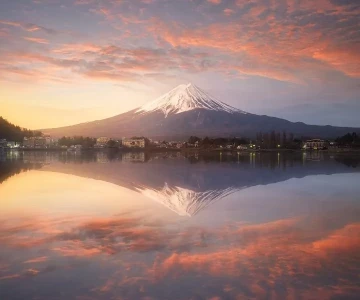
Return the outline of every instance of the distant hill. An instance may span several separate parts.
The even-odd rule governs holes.
[[[136,135],[146,136],[152,138],[170,138],[183,139],[193,135],[202,137],[209,136],[238,136],[255,137],[257,132],[284,131],[290,132],[297,136],[332,138],[338,137],[350,132],[360,132],[360,128],[308,125],[301,122],[291,122],[283,119],[261,115],[252,114],[230,106],[213,98],[199,88],[192,84],[179,86],[154,101],[134,110],[106,119],[66,127],[51,129],[44,129],[45,133],[55,136],[69,136],[78,135],[95,137],[106,136],[115,138],[128,137]]]
[[[9,141],[13,141],[20,142],[25,138],[23,137],[40,136],[42,133],[39,131],[34,131],[22,128],[11,123],[2,117],[0,117],[0,139],[5,139]]]

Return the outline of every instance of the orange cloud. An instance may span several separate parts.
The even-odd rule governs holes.
[[[349,43],[340,49],[347,49],[339,51],[339,39],[345,39],[341,32],[344,31],[346,35],[350,35],[352,31],[344,29],[342,25],[346,21],[350,21],[352,11],[341,6],[334,6],[328,0],[322,4],[306,1],[299,6],[295,3],[288,3],[289,9],[286,15],[281,20],[275,15],[275,11],[283,8],[283,3],[271,2],[270,10],[265,1],[237,1],[237,5],[246,11],[242,15],[242,22],[234,21],[216,23],[206,26],[187,26],[181,23],[175,23],[169,24],[157,19],[149,29],[154,35],[160,37],[174,47],[192,47],[212,49],[225,53],[230,56],[227,60],[229,68],[235,65],[234,69],[246,74],[267,77],[285,81],[300,82],[301,73],[313,73],[315,68],[319,73],[327,68],[321,64],[328,66],[326,72],[331,69],[339,71],[350,77],[359,77],[359,62],[357,54],[360,50],[351,39],[341,43]],[[313,15],[315,9],[318,14],[326,12],[333,15],[334,11],[343,16],[338,29],[339,33],[333,31],[332,35],[323,33],[329,30],[334,25],[325,23],[317,24],[319,17]],[[296,12],[302,12],[304,17],[294,18],[289,15]],[[228,8],[223,11],[227,15],[231,15],[235,10]],[[245,55],[246,64],[242,66],[236,63],[238,61],[243,63]],[[312,21],[302,21],[307,18]],[[244,9],[247,5],[250,9]],[[258,17],[263,13],[264,17]]]
[[[39,263],[46,262],[48,259],[48,257],[44,256],[40,257],[39,257],[25,261],[24,264],[28,264]]]
[[[308,243],[311,238],[310,232],[299,230],[299,225],[303,220],[289,219],[265,224],[244,226],[234,231],[230,230],[218,234],[226,240],[225,244],[231,244],[231,247],[221,247],[215,251],[207,251],[203,253],[174,253],[166,258],[155,263],[153,273],[159,282],[165,278],[173,277],[192,276],[191,274],[208,274],[217,278],[229,277],[240,280],[242,285],[249,286],[253,298],[264,297],[270,289],[277,298],[291,298],[291,290],[295,291],[297,278],[313,278],[304,288],[296,291],[295,294],[313,295],[312,297],[324,299],[329,299],[335,294],[342,295],[353,294],[360,291],[353,281],[343,281],[342,277],[353,276],[359,271],[359,266],[352,267],[354,262],[360,258],[360,224],[350,224],[332,233],[327,238]],[[326,273],[331,275],[335,284],[334,286],[323,287],[321,277],[326,265]],[[276,285],[281,283],[286,289],[283,294],[275,289]],[[237,294],[232,288],[227,291]],[[241,294],[242,298],[250,294]],[[353,275],[346,275],[348,271]]]

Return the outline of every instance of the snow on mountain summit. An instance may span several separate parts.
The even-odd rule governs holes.
[[[216,100],[209,95],[193,84],[189,83],[190,84],[183,84],[178,86],[169,92],[153,101],[141,107],[136,111],[139,113],[145,113],[157,111],[161,111],[164,113],[165,117],[172,113],[176,114],[200,108],[203,109],[218,111],[224,111],[230,113],[246,113],[229,105],[220,101]]]

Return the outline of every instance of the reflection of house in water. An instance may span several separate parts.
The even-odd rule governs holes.
[[[53,152],[37,151],[26,151],[22,152],[22,158],[24,163],[35,163],[48,164],[52,162],[59,161],[58,156],[58,154]]]
[[[311,140],[307,140],[302,148],[307,149],[319,150],[328,148],[329,144],[327,141],[319,139],[313,139]]]
[[[126,152],[128,153],[124,153],[122,157],[122,160],[126,162],[144,162],[146,161],[146,157],[144,152]]]
[[[314,152],[308,152],[304,153],[304,157],[306,160],[313,161],[320,161],[324,159],[324,154],[325,153],[316,151]]]
[[[108,163],[110,161],[107,154],[103,152],[97,152],[96,155],[96,162],[99,163]]]

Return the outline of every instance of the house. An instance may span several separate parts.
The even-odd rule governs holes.
[[[47,146],[47,138],[43,136],[41,137],[31,137],[27,138],[25,137],[23,141],[23,146],[26,148],[46,148]]]
[[[7,143],[8,143],[6,139],[0,139],[0,148],[4,148],[7,147]]]
[[[34,148],[34,138],[27,138],[25,137],[23,141],[23,147],[26,148]]]
[[[167,148],[168,146],[168,144],[166,143],[162,143],[157,146],[159,148]]]
[[[12,141],[8,141],[7,143],[7,147],[11,149],[15,149],[20,147],[20,144],[16,142]]]
[[[145,148],[146,146],[146,139],[144,138],[124,138],[122,141],[123,146],[129,148]]]
[[[238,145],[237,148],[237,150],[246,150],[249,148],[245,145]]]
[[[58,145],[58,139],[56,139],[48,135],[46,135],[45,137],[44,135],[46,147],[49,148],[53,147]]]
[[[311,149],[316,150],[327,149],[329,145],[329,143],[327,141],[319,139],[313,139],[311,140],[307,140],[304,144],[303,149]]]
[[[68,152],[80,152],[82,149],[83,148],[82,145],[73,145],[68,148]]]
[[[106,147],[108,143],[111,139],[107,137],[101,137],[97,139],[95,147],[98,148],[104,148]]]

